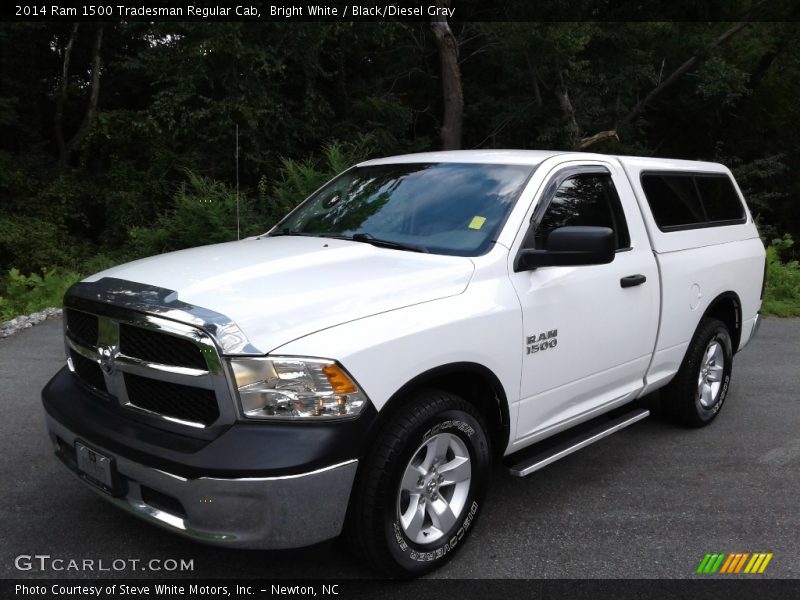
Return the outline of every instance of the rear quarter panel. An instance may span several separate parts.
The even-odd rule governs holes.
[[[662,280],[662,314],[657,346],[646,380],[648,388],[645,392],[653,389],[660,383],[666,383],[680,366],[691,338],[700,320],[713,301],[726,292],[734,292],[740,301],[742,320],[740,346],[746,343],[761,303],[760,294],[764,261],[764,248],[759,238],[682,250],[657,255]]]

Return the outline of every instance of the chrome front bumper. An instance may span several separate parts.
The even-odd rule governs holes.
[[[341,532],[357,465],[356,459],[306,473],[285,476],[232,479],[202,477],[191,479],[178,476],[134,462],[94,444],[89,440],[79,440],[102,454],[113,459],[116,472],[122,482],[120,495],[113,496],[92,483],[79,473],[66,454],[74,446],[78,436],[46,414],[47,427],[57,455],[62,461],[85,485],[116,506],[149,522],[186,537],[209,544],[240,548],[283,549],[307,546],[336,537]],[[159,503],[144,498],[160,498]]]

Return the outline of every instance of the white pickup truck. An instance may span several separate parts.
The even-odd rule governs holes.
[[[310,545],[346,533],[359,557],[392,576],[415,576],[439,566],[463,545],[484,505],[491,465],[500,461],[520,477],[649,415],[637,400],[661,387],[664,407],[689,426],[703,426],[715,419],[728,393],[734,356],[757,332],[765,272],[765,252],[742,195],[727,167],[713,163],[539,151],[461,151],[408,155],[368,161],[351,168],[318,190],[268,233],[237,242],[201,247],[136,261],[94,275],[70,288],[64,299],[67,364],[42,391],[47,425],[57,456],[82,481],[116,505],[155,524],[196,540],[231,547],[286,548]]]

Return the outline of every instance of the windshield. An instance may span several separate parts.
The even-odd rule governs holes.
[[[327,237],[340,237],[402,249],[463,256],[477,256],[487,251],[503,224],[534,167],[526,165],[437,163],[415,163],[355,167],[343,173],[309,198],[275,228],[270,235],[315,235]]]

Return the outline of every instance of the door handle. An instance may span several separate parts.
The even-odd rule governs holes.
[[[637,286],[643,284],[646,280],[646,276],[639,274],[631,275],[621,278],[620,283],[621,287],[625,288]]]

